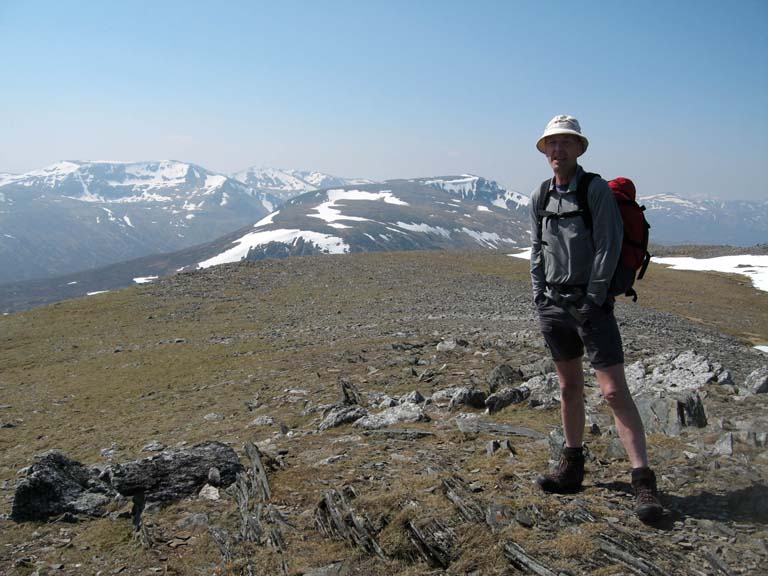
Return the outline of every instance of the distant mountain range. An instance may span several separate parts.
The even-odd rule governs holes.
[[[744,246],[750,246],[768,242],[768,200],[761,202],[698,200],[685,199],[671,194],[659,194],[641,198],[640,203],[646,206],[646,216],[651,224],[651,241],[660,244],[714,244]]]
[[[268,192],[284,201],[306,192],[326,188],[350,185],[370,184],[375,181],[364,179],[349,179],[314,171],[296,170],[290,169],[286,170],[270,168],[259,168],[253,167],[233,174],[234,178],[254,189]]]
[[[0,311],[128,285],[140,279],[245,259],[328,253],[426,249],[484,249],[513,251],[528,246],[528,198],[480,176],[466,175],[394,180],[378,183],[362,179],[349,179],[311,171],[250,168],[227,177],[193,164],[171,161],[132,163],[108,162],[64,162],[22,175],[0,174]],[[641,198],[651,225],[651,241],[657,244],[720,244],[751,245],[768,242],[768,202],[720,202],[684,199],[673,195],[655,195]]]
[[[278,207],[287,197],[315,189],[312,183],[332,182],[346,184],[345,179],[319,173],[251,169],[240,173],[253,180],[252,185],[192,164],[174,161],[142,162],[138,163],[66,161],[22,175],[0,174],[0,283],[56,276],[112,264],[147,255],[170,252],[207,242],[260,219]],[[257,185],[256,178],[266,185]]]
[[[351,185],[304,193],[290,200],[255,224],[240,229],[214,241],[173,253],[142,258],[96,270],[91,270],[51,279],[0,285],[0,311],[12,311],[44,303],[125,286],[176,272],[208,267],[228,262],[300,255],[397,250],[482,249],[513,251],[528,245],[528,197],[504,189],[496,183],[477,176],[462,175],[445,177],[387,181],[379,184]]]
[[[386,181],[382,183],[334,188],[303,194],[288,201],[280,208],[230,241],[212,243],[210,247],[211,257],[192,265],[204,267],[243,259],[256,260],[266,257],[281,257],[300,254],[337,253],[425,249],[514,249],[527,245],[527,197],[505,190],[496,183],[477,176],[464,175],[444,177]]]

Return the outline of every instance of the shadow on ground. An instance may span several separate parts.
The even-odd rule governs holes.
[[[676,520],[686,517],[723,521],[722,520],[758,523],[768,525],[768,486],[761,484],[754,485],[723,494],[719,494],[706,491],[687,496],[679,496],[669,493],[660,493],[660,500],[668,512],[658,527],[662,529]],[[618,482],[600,483],[595,485],[603,489],[631,494],[632,490],[630,483]]]

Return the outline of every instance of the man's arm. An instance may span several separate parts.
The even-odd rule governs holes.
[[[587,298],[602,307],[607,297],[609,287],[622,250],[623,236],[623,225],[618,206],[606,181],[600,178],[595,178],[590,184],[588,192],[588,200],[593,222],[592,235],[594,247],[594,255],[589,283],[587,289]]]
[[[541,190],[540,186],[532,193],[529,206],[531,227],[531,257],[530,264],[534,302],[538,304],[544,297],[545,286],[546,288],[544,265],[542,254],[541,239],[541,227],[538,215],[538,207]]]

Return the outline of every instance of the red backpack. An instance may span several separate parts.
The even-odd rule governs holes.
[[[645,207],[637,204],[635,187],[632,181],[626,178],[618,177],[608,182],[619,208],[623,223],[624,235],[621,254],[609,288],[609,293],[613,295],[625,295],[637,301],[637,294],[633,287],[634,281],[643,278],[652,255],[648,251],[650,225],[647,221],[644,214]],[[592,231],[592,217],[589,205],[587,192],[590,183],[598,174],[584,172],[580,180],[576,192],[578,210],[556,215],[545,211],[549,194],[549,180],[543,183],[540,191],[538,211],[540,223],[544,216],[559,218],[580,215],[588,229]]]
[[[635,279],[642,279],[652,256],[648,251],[650,225],[647,221],[644,214],[645,206],[640,206],[636,201],[636,188],[632,181],[623,177],[618,177],[608,182],[620,210],[624,228],[624,236],[622,249],[619,265],[613,279],[611,289],[613,294],[622,294],[633,297],[633,301],[637,301],[637,295],[632,286]],[[624,279],[617,278],[623,274]],[[626,268],[623,272],[618,268]]]

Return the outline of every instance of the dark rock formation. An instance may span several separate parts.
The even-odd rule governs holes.
[[[219,472],[221,486],[228,486],[234,482],[237,475],[243,468],[237,455],[232,448],[219,442],[205,442],[189,448],[165,451],[153,457],[113,466],[110,473],[112,486],[123,495],[128,496],[145,493],[147,501],[167,502],[181,499],[196,493],[207,483],[210,469],[216,467]]]
[[[505,388],[489,396],[485,401],[485,405],[491,414],[497,412],[510,405],[525,401],[531,394],[530,388],[524,386],[517,388]]]
[[[452,396],[449,405],[449,410],[454,410],[459,406],[464,405],[476,408],[485,408],[486,395],[484,391],[463,387],[456,390]]]
[[[42,521],[51,517],[67,513],[94,516],[101,516],[105,505],[110,502],[115,494],[106,484],[98,480],[98,472],[89,470],[80,463],[70,459],[57,451],[49,451],[40,456],[17,486],[12,507],[11,518],[17,522],[28,521]]]

